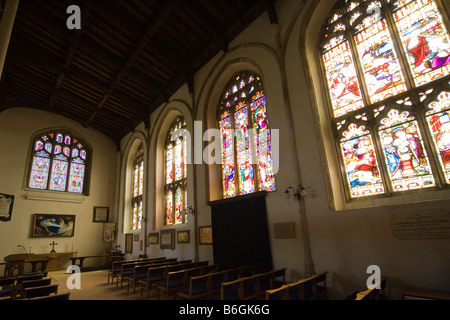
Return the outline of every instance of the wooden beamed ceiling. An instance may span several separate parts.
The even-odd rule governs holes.
[[[9,108],[20,107],[34,108],[60,114],[79,122],[84,126],[95,128],[112,139],[118,144],[123,137],[143,121],[148,125],[149,115],[185,83],[191,84],[194,73],[219,52],[227,50],[230,42],[264,12],[268,13],[271,23],[275,23],[274,0],[112,0],[108,1],[100,0],[71,1],[66,0],[20,0],[0,85],[0,112]],[[65,12],[72,3],[81,8],[81,29],[68,30],[66,22],[70,15]]]

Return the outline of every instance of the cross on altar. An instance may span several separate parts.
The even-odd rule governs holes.
[[[52,249],[50,253],[54,253],[57,251],[54,250],[54,246],[59,244],[55,243],[55,241],[54,241],[51,243],[49,244],[52,245]]]

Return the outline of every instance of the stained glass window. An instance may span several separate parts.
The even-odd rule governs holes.
[[[347,193],[349,199],[378,195],[390,195],[409,190],[445,188],[450,184],[450,126],[450,40],[440,8],[440,0],[339,0],[324,23],[319,50],[322,58],[324,74],[329,94],[333,130],[336,135]]]
[[[271,135],[267,113],[267,102],[261,79],[256,73],[244,71],[234,75],[225,90],[217,110],[218,121],[221,134],[222,174],[222,192],[224,199],[260,191],[275,191],[276,187],[273,166]]]
[[[132,209],[132,230],[139,230],[142,228],[143,208],[144,181],[144,148],[142,144],[138,148],[135,157],[133,168],[133,186]]]
[[[62,130],[57,130],[40,135],[35,138],[33,144],[33,153],[30,174],[28,184],[29,188],[36,189],[78,193],[85,193],[85,184],[86,168],[89,152],[85,144],[71,134]]]
[[[165,224],[168,225],[187,223],[187,164],[186,139],[184,139],[183,131],[186,130],[186,124],[184,118],[180,116],[175,119],[170,128],[166,139],[165,152],[165,184],[164,191],[165,195],[164,199],[165,213]]]

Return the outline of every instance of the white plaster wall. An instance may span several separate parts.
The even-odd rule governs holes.
[[[58,252],[75,250],[79,256],[103,254],[105,249],[110,249],[110,243],[103,242],[103,223],[93,223],[93,206],[99,206],[110,207],[111,216],[115,213],[114,201],[116,178],[116,166],[118,153],[114,144],[110,139],[94,130],[83,127],[77,123],[64,117],[52,113],[24,108],[15,108],[0,112],[0,193],[10,194],[15,196],[12,220],[8,222],[0,222],[0,259],[10,254],[24,252],[17,245],[24,245],[28,252],[31,248],[32,253],[48,253],[51,249],[50,243],[54,239],[46,238],[31,238],[32,218],[34,213],[51,214],[70,214],[76,216],[74,237],[55,239],[58,244],[54,249]],[[29,192],[39,196],[60,197],[61,193],[34,191],[25,191],[27,161],[33,134],[38,131],[57,127],[65,127],[80,135],[92,148],[92,166],[90,182],[90,192],[88,196],[75,196],[80,203],[31,200],[25,198]],[[90,265],[87,259],[85,265]],[[74,196],[63,196],[65,197],[74,198]],[[102,261],[92,262],[98,264]]]

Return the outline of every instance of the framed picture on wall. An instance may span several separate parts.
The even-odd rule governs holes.
[[[213,243],[212,232],[212,226],[203,226],[199,227],[199,244],[202,245],[209,245]]]
[[[182,230],[177,232],[177,242],[180,244],[189,244],[190,242],[190,230]]]
[[[130,233],[125,235],[125,253],[133,253],[133,234]]]
[[[159,233],[157,232],[155,233],[149,233],[148,236],[148,245],[152,245],[159,244]]]
[[[93,222],[98,223],[104,223],[109,222],[109,207],[103,207],[95,206],[93,212]]]
[[[160,248],[163,249],[170,249],[174,250],[175,248],[175,229],[170,229],[168,230],[161,230],[160,233]]]
[[[0,221],[10,221],[11,219],[14,201],[14,195],[2,194],[0,192]]]
[[[35,214],[33,217],[32,237],[74,237],[75,219],[75,215],[69,215],[47,214]]]

